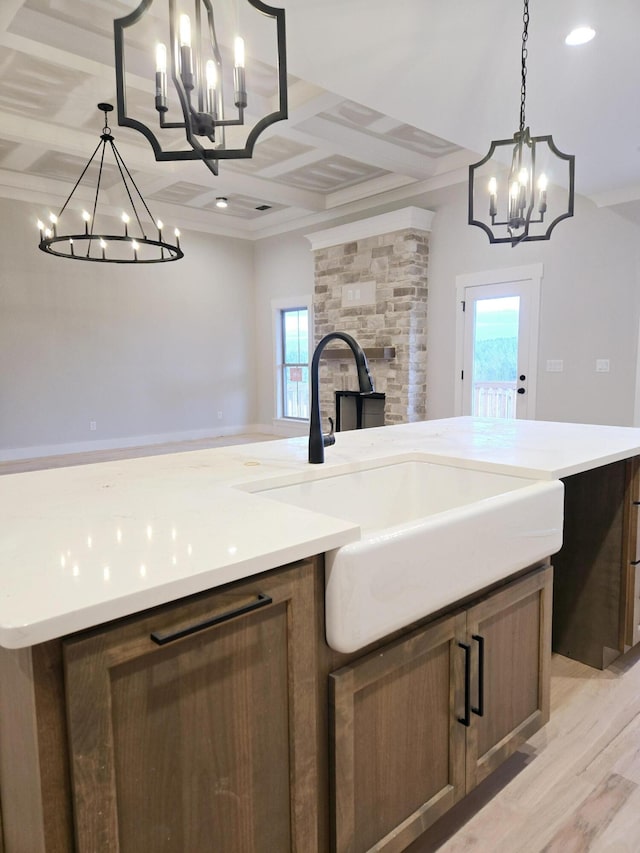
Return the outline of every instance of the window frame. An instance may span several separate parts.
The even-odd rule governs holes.
[[[272,319],[274,354],[274,409],[275,413],[274,422],[279,422],[284,425],[308,424],[309,419],[289,416],[284,414],[284,371],[287,366],[297,366],[306,367],[310,370],[311,355],[313,343],[313,312],[312,295],[296,296],[283,299],[272,300]],[[294,364],[285,362],[284,343],[284,316],[287,311],[306,310],[308,325],[308,342],[307,361]]]

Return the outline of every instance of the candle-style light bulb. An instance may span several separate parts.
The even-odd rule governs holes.
[[[538,207],[539,213],[543,216],[547,209],[547,195],[548,179],[546,175],[543,173],[539,176],[537,184],[539,192]]]
[[[180,57],[180,72],[184,88],[190,91],[194,88],[194,81],[192,61],[191,42],[191,26],[189,16],[185,14],[181,14],[179,20],[179,35]]]
[[[517,208],[520,188],[517,181],[512,181],[509,192],[509,220],[511,221],[515,219],[517,214]]]
[[[180,232],[178,228],[175,228],[174,233],[174,235],[176,239],[176,245],[179,250],[180,246]]]
[[[107,247],[107,244],[104,239],[100,238],[100,242],[99,244],[102,251],[102,260],[105,260],[105,251]]]
[[[132,243],[132,247],[134,254],[134,260],[138,261],[138,254],[137,254],[140,247],[137,241],[133,240]]]
[[[189,16],[185,14],[181,14],[179,20],[179,31],[180,47],[184,46],[191,47],[191,25]]]
[[[74,255],[74,243],[72,238],[69,238],[69,242],[70,254],[73,258]]]
[[[91,219],[91,216],[88,211],[84,210],[82,212],[82,218],[84,222],[85,226],[85,234],[88,235],[88,226]]]
[[[206,85],[206,111],[215,118],[217,113],[216,104],[216,90],[218,82],[218,74],[216,64],[213,60],[208,60],[205,67]]]
[[[37,221],[37,226],[39,230],[41,233],[43,232],[45,227],[43,222],[40,220]]]
[[[166,98],[167,100],[167,80],[166,76],[167,66],[167,57],[166,46],[162,43],[157,43],[156,49],[155,100],[156,111],[165,112],[167,109]]]
[[[528,172],[526,168],[521,168],[521,169],[518,175],[519,193],[517,204],[518,210],[521,216],[528,204],[527,196],[528,182]]]
[[[52,224],[53,228],[53,232],[54,236],[57,236],[57,225],[58,219],[56,215],[50,211],[49,215],[49,219]]]
[[[156,55],[156,72],[166,74],[167,66],[167,57],[166,46],[162,43],[157,43],[156,46],[155,57]]]
[[[234,47],[234,102],[236,107],[243,110],[247,105],[247,97],[245,79],[245,52],[244,39],[239,36],[235,38]]]
[[[488,190],[490,195],[489,212],[491,217],[495,217],[497,213],[497,181],[495,177],[491,177],[488,184]]]
[[[125,237],[128,236],[128,224],[130,220],[130,219],[129,215],[125,212],[124,211],[121,215],[122,222],[124,223],[125,235]]]
[[[157,224],[158,231],[161,233],[164,226],[163,222],[159,219],[156,224]]]
[[[236,67],[245,68],[245,45],[244,40],[241,36],[236,36],[234,43],[234,63]]]

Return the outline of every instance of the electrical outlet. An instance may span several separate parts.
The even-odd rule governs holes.
[[[223,413],[222,411],[218,411],[217,413],[217,417],[220,421],[223,417]]]
[[[610,368],[610,363],[609,359],[596,359],[596,363],[595,368],[596,372],[609,372]]]
[[[92,421],[89,422],[89,427],[90,431],[96,431],[97,427],[97,422],[92,420]]]

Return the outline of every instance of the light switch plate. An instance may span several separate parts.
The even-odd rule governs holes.
[[[597,359],[595,368],[596,372],[610,372],[610,363],[609,359]]]
[[[563,359],[549,359],[546,363],[546,368],[547,372],[563,372]]]

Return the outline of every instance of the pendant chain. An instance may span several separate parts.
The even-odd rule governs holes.
[[[522,37],[521,68],[521,93],[520,116],[520,132],[522,133],[525,128],[525,112],[526,90],[526,84],[527,68],[526,64],[528,53],[527,46],[529,18],[529,0],[524,0],[523,24],[524,26]]]

